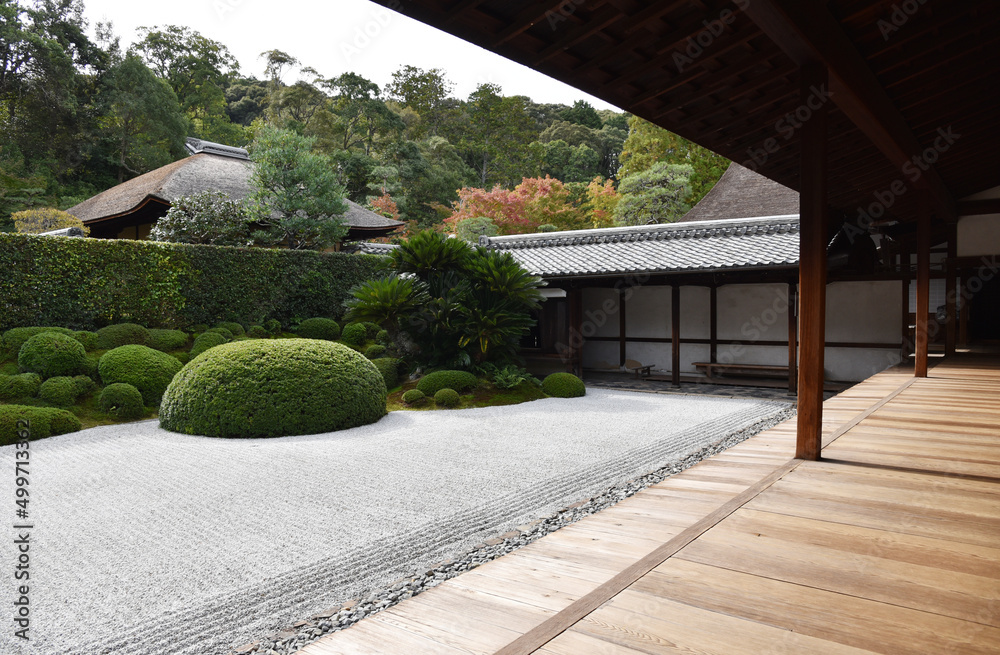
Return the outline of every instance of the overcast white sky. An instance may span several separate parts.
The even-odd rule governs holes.
[[[384,86],[401,65],[408,64],[424,69],[441,68],[455,85],[454,96],[465,98],[482,82],[500,84],[505,95],[527,95],[537,102],[572,104],[577,99],[586,99],[599,109],[614,107],[562,83],[485,50],[365,0],[171,0],[164,2],[137,2],[133,0],[85,0],[85,15],[92,29],[98,21],[112,21],[124,48],[137,39],[137,27],[173,24],[187,26],[227,46],[240,63],[244,73],[263,78],[263,62],[258,55],[265,50],[280,49],[329,78],[352,70]]]

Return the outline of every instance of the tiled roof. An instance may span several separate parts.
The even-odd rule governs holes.
[[[481,238],[480,243],[491,248],[508,251],[529,271],[543,277],[611,276],[634,273],[660,273],[734,270],[758,268],[784,268],[797,266],[799,257],[799,216],[772,217],[615,228]]]
[[[352,243],[349,247],[345,247],[345,251],[361,254],[383,255],[388,256],[397,246],[393,244],[370,242],[361,242]]]

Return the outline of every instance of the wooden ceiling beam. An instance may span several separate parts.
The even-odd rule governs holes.
[[[958,206],[959,215],[962,216],[988,215],[993,214],[1000,214],[1000,199],[988,199],[984,200],[975,200],[959,201]]]
[[[538,65],[559,53],[582,42],[623,18],[621,13],[615,6],[607,6],[593,13],[587,22],[567,29],[566,36],[542,50],[532,61],[533,67]]]
[[[744,11],[799,67],[815,61],[822,63],[829,71],[831,100],[860,128],[893,165],[902,168],[924,149],[864,59],[844,32],[840,24],[823,4],[798,0],[752,0]],[[931,167],[921,176],[920,183],[928,190],[937,211],[948,221],[957,217],[955,200],[939,174]]]

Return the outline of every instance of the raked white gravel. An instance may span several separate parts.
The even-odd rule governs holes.
[[[0,537],[0,579],[4,580],[0,652],[15,654],[218,654],[312,614],[468,551],[476,543],[682,458],[787,408],[787,403],[590,389],[584,399],[544,399],[518,406],[456,411],[395,412],[373,425],[328,434],[261,440],[220,440],[165,432],[153,421],[93,429],[31,443],[31,640],[27,646],[13,636],[14,529]],[[14,446],[0,448],[0,498],[14,511]]]

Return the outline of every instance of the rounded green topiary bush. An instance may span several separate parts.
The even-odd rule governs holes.
[[[213,347],[227,343],[229,340],[221,334],[213,332],[207,332],[198,336],[195,340],[189,354],[190,358],[192,359]]]
[[[126,383],[134,385],[140,392],[146,406],[157,406],[160,402],[162,395],[173,378],[181,369],[182,365],[175,357],[145,346],[129,345],[114,349],[104,354],[99,361],[99,373],[105,384]]]
[[[78,395],[78,389],[77,385],[72,377],[61,376],[50,378],[44,381],[41,385],[39,392],[39,397],[43,400],[51,404],[63,407],[67,407],[73,405]]]
[[[271,334],[264,326],[258,325],[252,325],[247,331],[247,335],[252,338],[258,339],[262,339],[269,338]]]
[[[180,352],[170,354],[174,357],[183,365],[190,361],[191,357],[189,353]]]
[[[127,383],[113,383],[104,388],[98,400],[98,405],[101,410],[117,418],[127,420],[141,418],[145,413],[142,394],[135,386]]]
[[[76,331],[72,336],[83,345],[86,351],[89,352],[98,349],[98,343],[99,339],[96,332],[86,331]]]
[[[364,353],[367,358],[373,360],[382,357],[386,354],[387,350],[385,346],[378,344],[373,344],[366,349]]]
[[[73,380],[77,391],[77,397],[80,397],[88,395],[92,393],[97,389],[97,385],[89,376],[83,375],[73,376]]]
[[[437,391],[434,395],[435,404],[442,407],[451,408],[456,407],[460,401],[460,397],[457,391],[449,388],[445,388]]]
[[[215,327],[220,327],[228,330],[234,337],[239,336],[243,336],[245,333],[245,329],[240,323],[228,321],[226,322],[221,322]]]
[[[376,334],[375,341],[379,344],[386,346],[388,346],[390,342],[389,331],[382,329]]]
[[[235,336],[229,329],[222,327],[215,327],[208,330],[203,334],[218,334],[224,337],[226,340],[228,342],[233,340]]]
[[[39,375],[32,373],[27,373],[11,376],[0,376],[0,400],[9,401],[26,398],[31,398],[37,396],[40,390],[42,380]]]
[[[422,404],[426,401],[426,395],[418,389],[411,389],[403,393],[401,398],[404,403],[408,405],[414,406]]]
[[[62,409],[15,405],[0,405],[0,445],[10,445],[21,440],[19,433],[23,431],[29,440],[35,440],[81,430],[81,424],[78,418],[68,411]],[[24,427],[23,421],[28,421],[28,428]]]
[[[446,388],[462,391],[472,388],[479,382],[476,376],[469,372],[454,370],[442,370],[427,375],[420,379],[416,388],[420,389],[426,395],[431,396],[435,395],[438,390]]]
[[[352,346],[359,347],[363,346],[367,339],[367,330],[364,324],[358,323],[352,323],[344,326],[341,337],[342,342]]]
[[[220,346],[191,361],[174,379],[164,395],[159,415],[162,428],[177,432],[215,437],[273,437],[321,433],[373,423],[386,414],[386,386],[375,365],[351,349],[333,342],[307,339],[282,339],[278,340],[253,340]]]
[[[387,389],[392,389],[399,385],[398,374],[398,360],[394,358],[376,358],[371,362],[378,370],[382,377]]]
[[[180,330],[154,329],[149,329],[150,336],[149,347],[162,352],[169,352],[183,349],[187,346],[189,338],[188,334]]]
[[[80,373],[94,380],[99,379],[98,366],[100,356],[97,354],[88,354],[87,357],[80,369]]]
[[[273,335],[281,332],[282,326],[280,322],[276,319],[270,319],[264,323],[264,327],[267,331]]]
[[[45,332],[55,332],[67,336],[74,337],[76,333],[69,329],[57,327],[26,327],[24,328],[13,328],[4,332],[0,343],[4,352],[11,356],[16,358],[22,346],[27,340],[36,335]]]
[[[109,350],[126,345],[147,345],[150,340],[150,333],[145,327],[131,323],[123,323],[104,327],[97,331],[98,337],[98,350]]]
[[[37,373],[43,378],[72,375],[81,371],[87,358],[84,346],[72,337],[53,332],[42,332],[25,341],[18,354],[18,366],[22,372]]]
[[[542,388],[543,392],[550,396],[562,398],[571,398],[584,396],[586,392],[585,386],[582,380],[573,374],[565,372],[561,372],[551,374],[544,379],[542,383]]]
[[[339,324],[334,320],[327,318],[310,318],[302,322],[299,326],[296,332],[300,338],[334,341],[340,337],[341,331]]]

